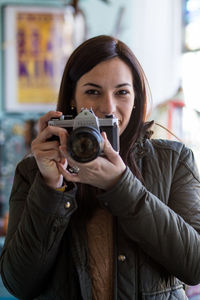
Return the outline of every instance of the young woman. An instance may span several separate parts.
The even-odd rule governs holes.
[[[10,292],[20,299],[35,299],[114,300],[143,299],[149,300],[170,299],[185,299],[184,284],[194,285],[200,282],[200,181],[192,152],[181,143],[171,141],[150,139],[151,132],[149,123],[145,123],[147,97],[145,76],[140,65],[132,52],[124,43],[109,36],[99,36],[86,41],[73,52],[65,67],[60,89],[57,110],[49,112],[39,120],[39,132],[32,144],[32,155],[21,161],[17,167],[10,201],[9,224],[5,243],[1,258],[1,274],[5,285]],[[58,118],[63,114],[80,113],[82,108],[92,109],[98,118],[103,118],[107,115],[114,115],[119,121],[120,152],[113,149],[105,133],[101,133],[104,141],[103,154],[90,162],[82,163],[73,160],[66,146],[70,135],[65,128],[54,126],[48,126],[48,121],[53,118]],[[51,140],[51,136],[58,136],[57,140]]]

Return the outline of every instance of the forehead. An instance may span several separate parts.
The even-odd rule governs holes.
[[[98,64],[88,72],[83,75],[79,80],[77,83],[82,83],[89,80],[90,81],[94,81],[96,80],[104,82],[109,81],[118,82],[128,82],[132,84],[133,79],[132,72],[129,66],[123,61],[120,58],[116,57],[118,58],[113,58],[102,62]]]

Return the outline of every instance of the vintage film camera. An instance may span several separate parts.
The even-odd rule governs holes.
[[[67,150],[70,155],[74,160],[82,163],[91,161],[103,154],[104,141],[100,133],[100,132],[105,131],[110,142],[115,151],[119,151],[119,144],[118,123],[118,119],[111,115],[105,115],[105,118],[100,118],[96,117],[92,109],[83,109],[74,119],[73,116],[65,115],[62,116],[58,119],[52,118],[47,124],[51,126],[56,126],[66,128],[69,134],[67,145]]]

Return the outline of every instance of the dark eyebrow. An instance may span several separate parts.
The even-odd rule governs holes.
[[[102,87],[98,85],[93,83],[87,83],[82,86],[91,86],[99,88],[100,88]]]
[[[85,84],[82,86],[91,86],[99,88],[103,88],[101,86],[94,83],[89,83],[91,82]],[[115,88],[119,88],[125,86],[131,86],[131,84],[129,83],[120,83],[122,84],[117,84],[119,85],[115,86]]]
[[[115,87],[118,88],[125,86],[133,86],[129,83],[123,83],[118,85]]]

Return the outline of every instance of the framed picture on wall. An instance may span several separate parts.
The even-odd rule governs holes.
[[[65,8],[48,7],[16,6],[12,5],[4,7],[4,55],[4,69],[5,87],[4,106],[6,111],[11,112],[23,112],[27,111],[40,112],[45,112],[52,109],[55,109],[57,100],[59,87],[64,67],[69,56],[74,48],[74,14],[73,7],[69,6],[65,6]]]

